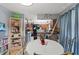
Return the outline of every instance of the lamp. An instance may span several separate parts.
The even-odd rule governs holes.
[[[23,5],[27,6],[31,6],[33,4],[31,3],[20,3]]]

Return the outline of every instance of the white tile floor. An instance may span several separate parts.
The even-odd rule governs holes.
[[[24,56],[25,55],[29,55],[25,50]]]
[[[24,53],[24,55],[29,55],[26,50]],[[33,37],[31,37],[31,42],[33,39]],[[40,39],[39,35],[37,38],[38,39]],[[28,42],[30,41],[29,39]],[[28,43],[27,42],[27,44],[28,44]]]

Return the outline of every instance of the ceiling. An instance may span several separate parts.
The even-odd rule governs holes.
[[[22,13],[26,15],[27,14],[57,14],[61,12],[73,4],[71,3],[34,3],[30,6],[26,6],[22,5],[19,3],[1,3],[0,5],[1,5],[12,11],[18,12]]]

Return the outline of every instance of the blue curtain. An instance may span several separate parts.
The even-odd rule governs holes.
[[[60,19],[60,43],[64,48],[65,53],[67,51],[71,51],[69,52],[76,54],[74,55],[79,55],[79,5],[78,3],[75,7],[61,16],[60,15],[59,21]]]
[[[72,30],[71,34],[72,38],[71,39],[71,52],[74,53],[74,49],[75,37],[76,39],[75,34],[75,8],[73,8],[71,12],[71,32]]]
[[[70,11],[66,13],[60,17],[60,42],[64,48],[65,52],[67,51],[71,51],[70,47],[72,46],[70,46],[71,42],[71,11]]]
[[[75,41],[74,46],[74,54],[79,55],[79,3],[75,8],[75,40],[74,43]]]

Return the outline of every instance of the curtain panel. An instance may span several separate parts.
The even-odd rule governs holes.
[[[68,51],[75,54],[75,55],[79,55],[79,5],[78,3],[75,7],[70,10],[59,17],[60,31],[60,44],[64,47],[64,51],[67,52]]]
[[[71,11],[70,11],[66,13],[60,17],[60,42],[64,48],[65,52],[70,50],[70,42],[69,42],[71,38]]]
[[[79,3],[77,6],[76,4],[75,11],[75,35],[74,48],[74,54],[79,55]]]

